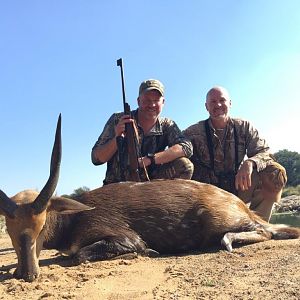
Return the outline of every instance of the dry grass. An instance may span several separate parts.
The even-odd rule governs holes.
[[[0,234],[5,233],[6,233],[6,229],[5,220],[4,216],[1,216],[0,214]]]

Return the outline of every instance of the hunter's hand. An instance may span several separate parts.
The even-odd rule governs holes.
[[[255,163],[250,160],[246,160],[241,166],[235,178],[235,186],[238,191],[239,189],[243,191],[248,190],[251,186],[251,177],[253,170],[253,164]]]
[[[116,137],[120,136],[124,136],[125,132],[125,124],[127,123],[131,123],[133,122],[133,118],[132,120],[129,115],[125,115],[121,117],[119,121],[115,127],[115,135]]]

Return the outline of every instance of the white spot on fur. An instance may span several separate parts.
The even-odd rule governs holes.
[[[144,184],[144,182],[137,182],[130,184],[129,188],[130,187],[131,188],[135,188],[133,187],[139,186]],[[120,182],[124,184],[127,183],[129,182],[127,182]]]
[[[198,209],[196,214],[197,216],[201,216],[205,211],[205,209],[201,208],[199,209]]]
[[[186,189],[191,190],[191,186],[187,185],[181,185],[180,188],[181,190]]]

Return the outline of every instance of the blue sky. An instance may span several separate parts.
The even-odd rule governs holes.
[[[231,115],[250,120],[268,142],[273,152],[283,149],[300,152],[299,126],[300,36],[300,1],[260,0],[218,0],[214,1],[142,0],[78,1],[74,0],[42,1],[2,0],[0,4],[0,90],[1,112],[0,135],[0,188],[10,196],[24,189],[41,189],[48,178],[50,159],[57,117],[62,112],[63,153],[60,178],[57,190],[57,194],[72,193],[74,189],[83,186],[94,188],[102,185],[106,165],[96,167],[91,163],[90,152],[111,113],[122,110],[120,71],[116,64],[118,58],[123,57],[127,100],[132,108],[136,107],[138,87],[142,80],[150,78],[160,79],[166,87],[166,103],[162,114],[175,120],[182,130],[207,116],[204,104],[205,93],[214,85],[224,85],[230,92],[233,104]]]

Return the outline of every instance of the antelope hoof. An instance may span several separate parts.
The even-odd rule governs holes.
[[[159,252],[156,251],[152,249],[148,248],[144,251],[143,255],[151,258],[159,257],[160,256]]]
[[[232,252],[233,248],[232,247],[232,242],[230,238],[229,239],[228,234],[225,234],[221,241],[221,244],[226,247],[227,251]]]

